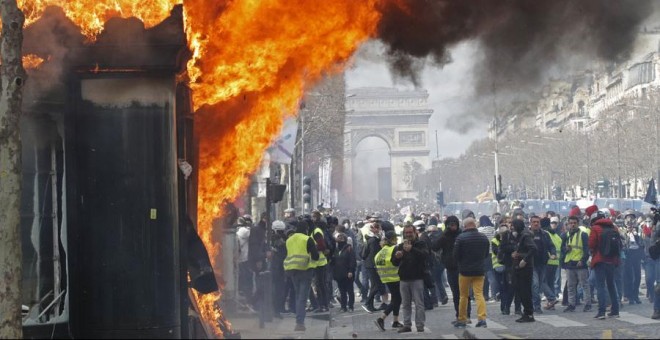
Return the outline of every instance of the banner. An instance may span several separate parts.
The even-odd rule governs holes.
[[[297,121],[295,117],[286,119],[283,125],[282,130],[279,136],[267,150],[270,155],[270,161],[272,162],[286,164],[291,164],[294,152],[298,125]]]

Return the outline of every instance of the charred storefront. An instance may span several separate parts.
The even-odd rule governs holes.
[[[30,69],[24,100],[24,115],[21,122],[23,146],[23,190],[21,230],[23,239],[23,305],[25,337],[80,337],[102,338],[147,337],[170,338],[209,336],[188,314],[195,304],[188,299],[190,284],[201,293],[216,291],[218,287],[206,253],[195,231],[197,196],[197,156],[190,91],[185,84],[185,64],[189,57],[183,26],[181,7],[175,7],[170,17],[148,30],[138,19],[110,19],[93,43],[86,39],[59,8],[52,7],[25,31],[24,53],[44,60]]]

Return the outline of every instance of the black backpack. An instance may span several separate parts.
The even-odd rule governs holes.
[[[612,227],[602,227],[602,231],[600,237],[599,250],[602,256],[607,257],[619,257],[622,247],[622,241],[620,236],[618,232]]]

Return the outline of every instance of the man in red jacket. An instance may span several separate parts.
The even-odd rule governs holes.
[[[601,213],[596,211],[591,215],[591,232],[589,238],[589,247],[592,255],[591,268],[595,270],[597,295],[598,299],[598,312],[595,319],[605,319],[606,306],[607,300],[606,295],[608,292],[611,302],[611,311],[606,316],[614,318],[619,317],[619,301],[614,279],[616,267],[620,265],[620,260],[621,242],[618,229],[609,218],[607,218]]]

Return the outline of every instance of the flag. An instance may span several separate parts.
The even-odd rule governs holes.
[[[646,195],[643,201],[653,205],[657,205],[657,191],[655,186],[655,182],[653,178],[651,178],[650,182],[649,180],[649,185],[647,189]]]
[[[484,192],[475,197],[478,203],[481,203],[485,201],[492,200],[490,201],[494,200],[494,198],[493,193],[489,190],[488,190]]]
[[[278,137],[268,149],[270,156],[270,161],[275,163],[290,164],[292,160],[295,147],[296,137],[298,126],[298,124],[295,117],[291,117],[284,121],[281,133]]]

